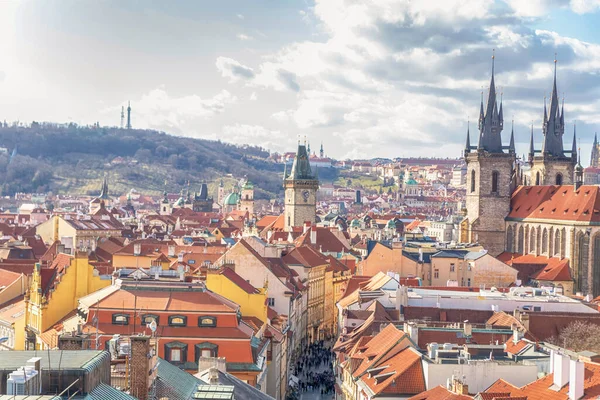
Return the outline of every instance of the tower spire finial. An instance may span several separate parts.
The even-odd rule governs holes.
[[[491,51],[493,51],[492,60],[492,77],[494,74],[495,58],[495,48]]]

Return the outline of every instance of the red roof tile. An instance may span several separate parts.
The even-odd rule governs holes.
[[[526,219],[546,219],[588,222],[600,222],[600,186],[583,185],[577,191],[573,185],[563,185],[561,186],[519,186],[512,195],[511,204],[511,210],[507,218],[519,220]]]

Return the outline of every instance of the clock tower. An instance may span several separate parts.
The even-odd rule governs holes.
[[[305,222],[315,223],[316,215],[316,197],[319,183],[317,174],[312,172],[309,161],[308,153],[305,145],[298,144],[298,148],[290,173],[284,172],[284,176],[283,183],[285,191],[285,208],[284,212],[285,226],[285,231],[292,231],[294,227],[299,227],[303,226]]]

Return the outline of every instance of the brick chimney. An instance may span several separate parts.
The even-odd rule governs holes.
[[[131,354],[131,378],[130,385],[131,395],[141,400],[148,400],[149,389],[151,382],[150,375],[151,367],[150,340],[150,336],[130,336]]]

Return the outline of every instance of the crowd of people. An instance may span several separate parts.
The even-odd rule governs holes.
[[[333,394],[335,380],[332,366],[334,354],[324,340],[320,340],[302,348],[301,354],[293,367],[293,373],[298,379],[297,389],[299,393],[302,393],[315,391],[323,395]]]

